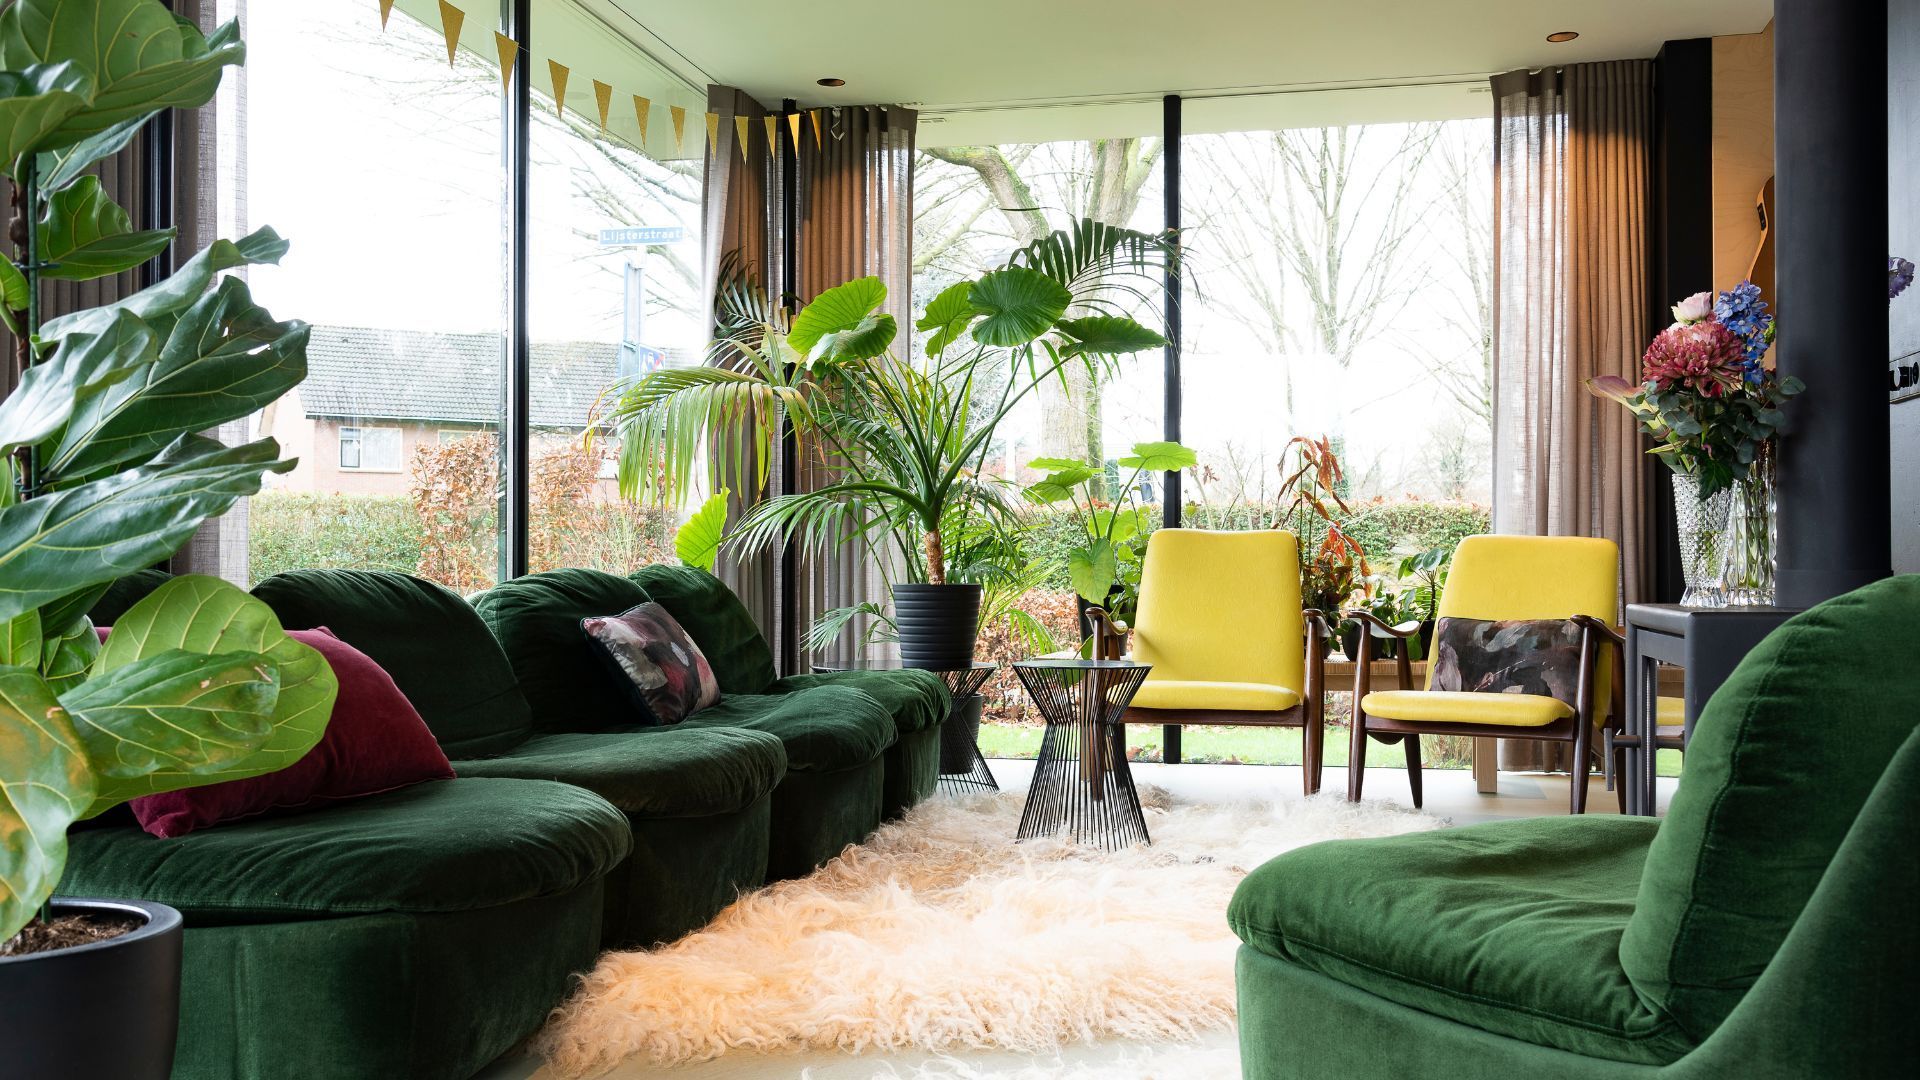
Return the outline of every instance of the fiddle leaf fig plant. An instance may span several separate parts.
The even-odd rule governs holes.
[[[172,579],[128,609],[105,640],[86,614],[118,578],[170,558],[203,523],[259,489],[265,474],[293,468],[270,438],[230,447],[201,433],[261,409],[306,377],[307,324],[275,320],[226,269],[277,261],[287,247],[270,229],[210,246],[159,283],[112,303],[42,321],[37,293],[42,280],[86,281],[131,270],[166,252],[173,230],[137,230],[86,167],[122,148],[157,111],[210,101],[224,69],[244,58],[236,24],[206,35],[155,0],[16,0],[0,14],[0,163],[12,181],[17,251],[0,258],[0,311],[15,337],[18,384],[0,405],[0,946],[39,915],[64,873],[69,825],[143,795],[265,774],[297,761],[320,740],[338,690],[325,658],[287,635],[266,605],[224,580],[190,575]]]

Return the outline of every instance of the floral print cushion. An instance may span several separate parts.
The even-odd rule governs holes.
[[[1432,690],[1525,694],[1555,698],[1571,706],[1575,705],[1580,663],[1581,630],[1570,620],[1534,620],[1492,621],[1456,618],[1440,618],[1435,631],[1434,665],[1430,685]]]
[[[658,603],[647,602],[615,616],[584,618],[580,624],[595,652],[603,658],[615,678],[625,686],[636,707],[660,724],[673,724],[720,701],[720,686],[705,656],[672,615]]]

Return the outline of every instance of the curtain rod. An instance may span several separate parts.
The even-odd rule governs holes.
[[[1187,101],[1216,100],[1385,89],[1483,85],[1498,72],[1473,72],[1411,77],[1403,81],[1387,81],[1310,84],[1282,84],[1266,87],[1219,87],[1170,92]],[[944,105],[906,103],[926,113],[953,114],[982,112],[1081,107],[1108,105],[1161,104],[1166,92],[1142,92],[1077,98],[1039,99],[1015,99],[997,102],[966,102]]]

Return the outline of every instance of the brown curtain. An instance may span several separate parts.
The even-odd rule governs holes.
[[[1507,73],[1491,80],[1495,103],[1494,530],[1505,534],[1603,536],[1621,545],[1624,602],[1638,602],[1651,585],[1651,553],[1644,536],[1646,470],[1640,439],[1626,410],[1586,392],[1586,380],[1609,373],[1637,381],[1640,356],[1653,331],[1648,311],[1654,65],[1648,60],[1577,64],[1555,71]],[[1558,765],[1558,747],[1517,741],[1503,745],[1502,767],[1534,768]]]
[[[718,115],[717,138],[707,146],[703,214],[703,286],[710,308],[717,295],[721,261],[731,255],[761,282],[769,296],[779,298],[788,287],[782,278],[782,233],[784,217],[777,166],[764,145],[763,117],[768,112],[746,93],[731,87],[709,86],[708,110]],[[781,620],[781,561],[776,554],[744,558],[724,548],[716,572],[745,603],[778,658],[788,655]],[[744,161],[737,144],[736,117],[748,117],[749,145]],[[737,522],[749,493],[735,493],[730,519]]]
[[[877,275],[888,288],[887,310],[900,326],[895,354],[910,358],[912,326],[912,174],[917,116],[913,110],[882,105],[827,109],[818,146],[803,124],[797,191],[797,294],[804,300],[851,279]],[[886,570],[860,546],[849,545],[827,552],[809,552],[803,559],[798,593],[799,625],[806,628],[821,612],[870,600],[885,603]],[[835,662],[886,660],[890,647],[863,647],[866,619],[812,659]],[[810,487],[827,481],[828,469],[817,461],[804,460],[798,483]]]

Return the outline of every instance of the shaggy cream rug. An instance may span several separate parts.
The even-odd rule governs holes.
[[[1108,854],[1056,840],[1012,841],[1024,796],[1018,791],[932,799],[809,876],[746,894],[705,929],[659,950],[606,954],[537,1039],[535,1047],[562,1076],[590,1076],[634,1057],[661,1067],[712,1059],[737,1048],[760,1052],[995,1049],[1041,1054],[1071,1043],[1106,1039],[1177,1043],[1232,1026],[1234,1015],[1233,953],[1237,944],[1223,917],[1234,887],[1248,871],[1282,851],[1327,839],[1398,834],[1439,827],[1441,819],[1382,803],[1349,804],[1333,794],[1265,803],[1186,805],[1150,787],[1142,790],[1153,845]]]

